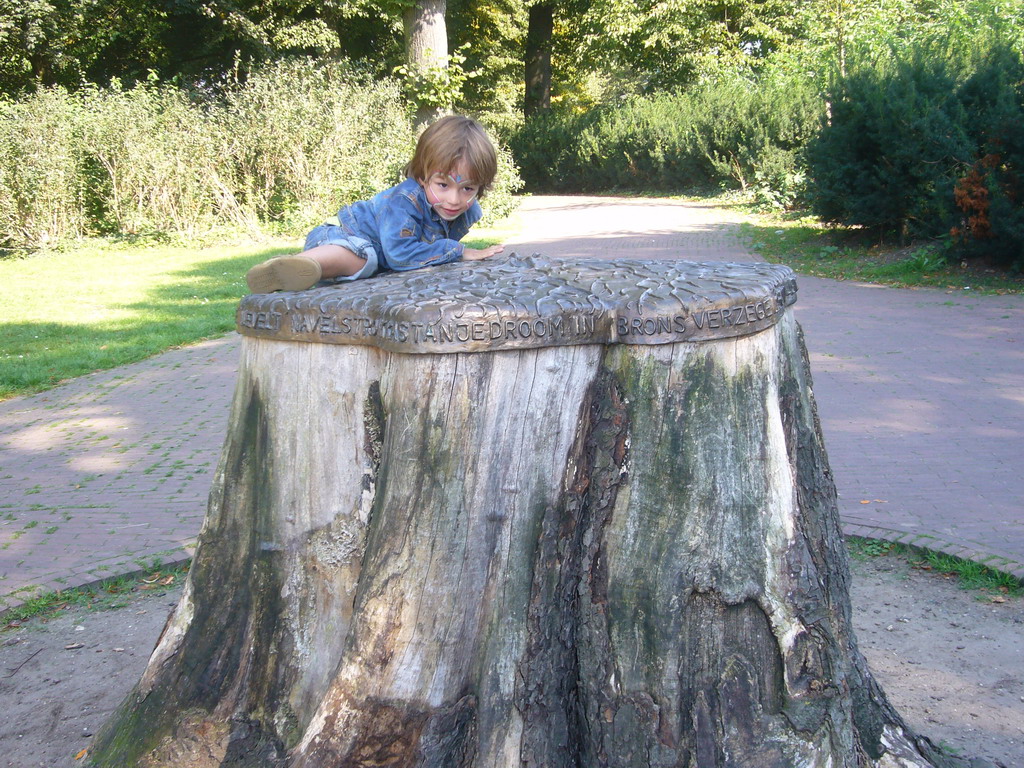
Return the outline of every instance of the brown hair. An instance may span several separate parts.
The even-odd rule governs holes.
[[[433,123],[421,134],[413,157],[405,169],[406,177],[424,181],[435,173],[451,171],[462,161],[471,172],[471,180],[480,188],[476,196],[481,197],[493,180],[497,171],[497,160],[495,148],[480,124],[468,117],[452,115],[441,118]]]

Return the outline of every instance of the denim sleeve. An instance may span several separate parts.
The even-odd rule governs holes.
[[[429,221],[429,212],[420,209],[420,204],[404,195],[394,195],[379,214],[378,224],[381,247],[387,267],[398,272],[459,261],[465,248],[457,240],[444,237],[443,232]]]
[[[481,219],[483,215],[482,210],[478,202],[474,200],[469,209],[455,221],[451,225],[449,231],[449,236],[454,239],[460,240],[466,235],[473,225]]]

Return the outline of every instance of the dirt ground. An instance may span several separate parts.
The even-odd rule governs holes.
[[[901,558],[890,556],[854,563],[853,599],[856,630],[861,648],[894,706],[917,731],[949,750],[1005,768],[1024,768],[1024,599],[1011,597],[1002,602],[960,588],[941,576],[915,571]],[[0,766],[19,768],[61,768],[83,764],[75,757],[90,745],[91,737],[140,677],[167,615],[179,597],[177,590],[160,596],[140,595],[123,608],[98,613],[76,608],[48,621],[33,620],[18,628],[0,631],[0,697],[4,711],[0,723]]]

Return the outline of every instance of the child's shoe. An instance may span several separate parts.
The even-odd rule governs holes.
[[[246,281],[250,290],[254,293],[268,293],[276,291],[296,291],[308,289],[320,280],[322,274],[320,264],[312,259],[300,255],[273,258],[251,268],[246,275]]]

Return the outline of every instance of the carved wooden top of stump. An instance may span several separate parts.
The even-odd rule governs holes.
[[[551,260],[538,256],[513,256],[502,260],[466,262],[407,272],[390,272],[370,279],[300,292],[249,295],[242,299],[236,314],[237,330],[244,335],[307,342],[374,345],[389,351],[412,353],[451,353],[586,344],[652,344],[723,339],[752,334],[775,325],[787,306],[796,302],[796,277],[787,266],[762,263],[707,263],[675,261],[580,259]]]

